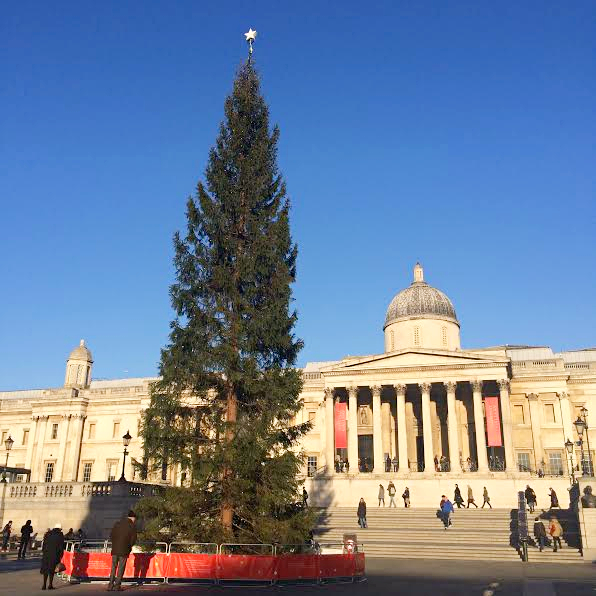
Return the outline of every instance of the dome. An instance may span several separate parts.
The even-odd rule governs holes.
[[[414,269],[414,280],[410,286],[397,294],[391,302],[387,310],[384,327],[401,320],[416,318],[443,319],[459,325],[454,307],[450,300],[444,293],[423,281],[423,270],[418,262]]]
[[[69,356],[68,360],[83,360],[89,362],[93,362],[92,355],[90,351],[86,346],[84,340],[80,340],[80,345],[73,349]]]

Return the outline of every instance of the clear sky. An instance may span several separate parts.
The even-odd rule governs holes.
[[[93,353],[95,378],[154,375],[172,314],[167,290],[173,279],[172,234],[184,226],[184,203],[202,175],[237,67],[247,54],[243,34],[250,26],[258,31],[255,56],[273,119],[281,128],[279,160],[293,202],[292,227],[300,252],[295,296],[299,317],[298,334],[306,343],[299,362],[382,352],[384,312],[394,294],[409,284],[416,259],[424,265],[426,280],[445,292],[453,301],[461,323],[463,347],[515,344],[551,345],[555,350],[596,346],[596,118],[596,5],[592,0],[568,2],[306,2],[86,1],[50,3],[22,1],[3,4],[0,34],[2,40],[0,150],[0,390],[62,385],[67,353],[84,337]]]

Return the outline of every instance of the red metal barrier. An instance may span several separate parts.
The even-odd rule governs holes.
[[[73,563],[73,553],[69,551],[65,551],[63,554],[62,561],[66,568],[62,575],[69,577],[72,575]]]
[[[319,580],[318,560],[321,556],[310,554],[283,554],[277,556],[276,567],[276,577],[277,581],[310,580]]]
[[[354,577],[362,578],[365,574],[365,553],[356,553],[354,556]]]
[[[216,583],[217,579],[217,554],[174,553],[170,553],[167,571],[167,575],[168,581],[194,581],[199,582],[203,581]]]
[[[167,561],[168,555],[164,553],[132,553],[127,560],[124,576],[126,580],[135,579],[139,581],[152,580],[165,580],[167,569]],[[102,579],[109,579],[112,561],[111,553],[88,553],[76,551],[72,553],[72,570],[70,574],[72,578],[81,580]]]
[[[355,568],[355,554],[327,554],[327,555],[318,555],[318,570],[320,579],[346,578],[354,576]]]
[[[272,582],[275,578],[275,566],[277,557],[273,555],[231,555],[221,554],[217,556],[217,575],[218,581],[259,581]]]

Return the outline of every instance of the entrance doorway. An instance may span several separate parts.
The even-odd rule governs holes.
[[[360,472],[373,472],[374,462],[373,435],[358,435],[358,447],[359,469]]]

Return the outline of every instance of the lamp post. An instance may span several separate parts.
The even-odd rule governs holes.
[[[573,457],[574,443],[569,439],[567,439],[565,443],[565,447],[569,456],[571,464],[571,468],[572,484],[575,484],[576,480],[575,479],[574,466]]]
[[[582,461],[582,471],[584,475],[593,476],[593,467],[589,441],[589,428],[587,422],[587,416],[588,410],[584,407],[582,407],[576,421],[574,422],[578,435]],[[586,443],[588,451],[587,458],[587,463],[583,446],[583,439],[584,431],[586,436]]]
[[[8,463],[9,453],[12,448],[14,441],[11,437],[10,434],[9,436],[5,441],[6,457],[4,469],[2,474],[2,478],[1,483],[7,483],[6,474]]]
[[[127,448],[129,445],[132,438],[127,429],[127,433],[123,436],[124,454],[123,461],[122,474],[119,480],[119,482],[124,482],[126,481],[125,476],[125,465],[126,457],[128,454]]]

